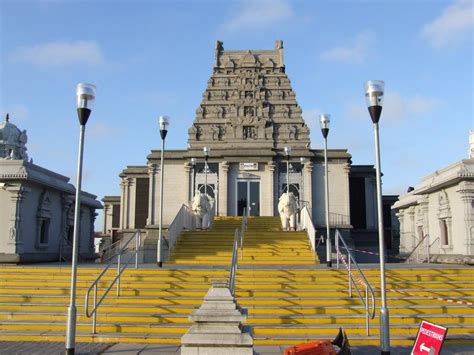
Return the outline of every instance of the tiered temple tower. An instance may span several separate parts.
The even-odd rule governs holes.
[[[294,148],[308,148],[310,144],[309,130],[302,117],[302,111],[296,100],[290,81],[285,72],[283,41],[277,40],[274,50],[243,51],[225,50],[221,41],[216,42],[213,72],[209,80],[200,105],[196,111],[196,117],[189,131],[189,138],[188,142],[192,150],[206,146],[219,149],[233,149],[238,148],[253,149],[257,148],[282,149],[285,145]]]

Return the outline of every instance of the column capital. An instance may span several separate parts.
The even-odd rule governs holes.
[[[186,162],[183,164],[184,168],[186,174],[189,174],[192,168],[192,165],[188,162]]]
[[[222,161],[220,165],[224,173],[227,173],[229,168],[229,166],[230,166],[228,161]]]
[[[268,171],[272,172],[274,171],[276,167],[276,163],[273,161],[271,161],[267,163],[266,167]]]
[[[311,173],[313,169],[314,165],[312,162],[308,162],[304,164],[304,168],[303,168],[305,172]]]

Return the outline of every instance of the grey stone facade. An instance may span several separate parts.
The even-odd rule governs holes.
[[[34,262],[57,261],[62,258],[69,261],[72,250],[71,246],[74,220],[74,210],[75,188],[68,182],[69,178],[22,160],[0,160],[0,262]],[[82,191],[81,199],[79,255],[83,258],[94,258],[94,223],[96,216],[96,210],[102,207],[94,195]]]

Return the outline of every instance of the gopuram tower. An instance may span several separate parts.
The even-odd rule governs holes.
[[[296,100],[295,95],[285,71],[283,41],[277,40],[273,50],[242,51],[234,50],[225,50],[221,41],[216,42],[213,72],[209,80],[200,105],[196,111],[196,117],[189,131],[189,138],[188,142],[192,150],[208,146],[212,148],[228,150],[243,149],[283,149],[285,145],[297,149],[309,148],[310,143],[309,130],[302,118],[302,111]]]

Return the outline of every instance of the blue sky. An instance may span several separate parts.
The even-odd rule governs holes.
[[[10,113],[12,121],[29,134],[28,153],[36,163],[75,179],[78,132],[78,123],[75,111],[75,86],[79,81],[97,84],[97,100],[86,133],[83,188],[101,197],[119,193],[119,173],[127,165],[144,165],[149,151],[160,147],[157,117],[165,113],[173,118],[166,143],[169,148],[185,149],[188,128],[191,124],[212,70],[214,44],[217,39],[224,41],[224,49],[273,49],[276,38],[284,40],[286,68],[305,118],[311,129],[312,148],[321,148],[323,143],[317,119],[319,112],[332,114],[329,148],[347,148],[352,155],[354,164],[374,164],[374,154],[372,125],[364,101],[363,83],[369,79],[380,79],[386,82],[385,104],[380,124],[382,153],[383,187],[384,194],[397,194],[416,184],[421,177],[457,160],[467,157],[469,130],[474,128],[473,103],[473,3],[469,0],[443,1],[397,0],[389,1],[289,1],[285,0],[251,1],[124,1],[0,0],[0,76],[0,114]]]

